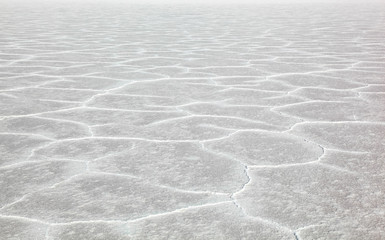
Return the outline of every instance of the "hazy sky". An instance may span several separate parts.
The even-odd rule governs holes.
[[[258,4],[266,4],[277,3],[281,4],[300,3],[310,3],[308,4],[315,3],[370,3],[374,2],[381,3],[385,3],[385,0],[118,0],[116,1],[135,3],[154,3],[158,4],[167,3],[181,3],[185,4],[186,3],[190,4],[192,3],[225,4],[235,4],[239,3]],[[104,1],[106,0],[99,0]]]
[[[89,2],[103,2],[107,3],[109,2],[132,3],[147,3],[164,4],[162,3],[168,4],[172,3],[181,4],[193,4],[198,3],[219,4],[235,4],[239,3],[256,4],[274,4],[278,3],[280,4],[303,3],[309,3],[307,4],[317,3],[364,3],[362,4],[369,3],[381,3],[385,5],[385,0],[3,0],[6,2],[31,2],[29,3],[38,2]],[[2,0],[0,0],[0,3],[3,2]]]
[[[304,3],[308,4],[331,3],[337,4],[341,3],[345,4],[347,3],[372,4],[370,3],[380,4],[381,6],[385,6],[385,0],[0,0],[0,7],[2,3],[13,3],[17,2],[34,3],[54,3],[56,2],[70,4],[71,2],[76,3],[80,3],[85,2],[94,4],[101,3],[117,3],[140,4],[224,4],[285,4],[289,4]]]

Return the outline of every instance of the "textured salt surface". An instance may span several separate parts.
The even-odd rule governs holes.
[[[385,6],[326,5],[318,6],[309,5],[236,7],[180,6],[136,6],[92,4],[51,4],[19,5],[2,2],[0,8],[0,155],[0,239],[298,239],[385,239],[385,41]]]

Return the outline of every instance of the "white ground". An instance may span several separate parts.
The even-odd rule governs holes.
[[[385,6],[314,5],[233,7],[207,6],[152,6],[51,4],[35,5],[15,5],[2,2],[0,9],[0,190],[0,239],[215,239],[385,239]]]

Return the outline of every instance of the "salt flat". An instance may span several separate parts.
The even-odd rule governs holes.
[[[56,3],[24,4],[0,2],[0,239],[92,240],[145,239],[385,239],[385,5],[271,5],[237,6],[85,4],[60,4]]]

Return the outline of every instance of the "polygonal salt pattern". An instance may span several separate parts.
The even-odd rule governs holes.
[[[232,203],[225,202],[223,203],[215,204],[204,206],[200,208],[193,208],[185,209],[171,214],[155,216],[150,219],[142,219],[128,224],[126,228],[136,239],[216,239],[255,239],[257,237],[263,239],[296,239],[289,229],[275,225],[275,224],[256,218],[249,217],[244,215],[241,210]],[[199,227],[199,231],[194,230]]]
[[[19,240],[67,240],[90,239],[100,240],[179,239],[284,239],[302,240],[323,239],[385,239],[385,160],[385,82],[384,5],[325,4],[233,6],[169,5],[135,5],[107,2],[14,1],[4,0],[0,5],[0,239]]]
[[[230,158],[225,158],[217,154],[206,151],[199,143],[181,142],[168,143],[166,142],[155,142],[137,141],[129,152],[115,153],[103,157],[90,162],[89,165],[91,171],[100,171],[118,174],[127,174],[150,180],[151,182],[176,188],[194,191],[207,191],[227,194],[229,195],[242,187],[248,180],[245,174],[243,165],[236,161]],[[141,149],[146,149],[145,153]],[[152,171],[156,168],[156,172]]]
[[[37,221],[30,221],[22,219],[15,217],[0,216],[0,229],[2,230],[1,235],[3,239],[15,240],[20,239],[30,240],[41,239],[45,239],[47,228],[48,230],[48,225]]]
[[[253,216],[265,218],[278,223],[291,229],[299,229],[311,225],[317,225],[326,222],[334,222],[339,221],[344,223],[349,222],[356,218],[370,217],[379,220],[384,216],[381,209],[385,202],[383,197],[384,187],[380,177],[367,178],[350,172],[315,164],[313,165],[303,165],[300,167],[291,166],[278,168],[251,168],[248,173],[251,178],[250,183],[245,187],[244,191],[236,195],[236,200],[245,210],[249,214]],[[371,226],[369,221],[365,227],[368,232],[377,231],[377,226]]]
[[[60,182],[40,191],[35,192],[16,202],[6,206],[0,211],[5,215],[15,215],[47,222],[54,222],[90,221],[97,219],[104,221],[116,220],[125,221],[143,217],[153,214],[158,214],[164,212],[173,211],[179,208],[184,208],[193,205],[199,205],[226,200],[228,196],[208,193],[181,191],[177,191],[166,187],[155,185],[143,179],[127,176],[112,175],[103,173],[96,174],[86,174],[72,177],[65,181]]]
[[[225,139],[208,141],[205,145],[206,148],[214,152],[228,156],[241,162],[249,166],[258,165],[274,165],[300,163],[315,161],[322,155],[323,151],[322,147],[313,142],[287,134],[261,131],[240,131]]]
[[[86,164],[81,162],[73,161],[59,161],[49,161],[30,163],[22,163],[17,165],[17,167],[8,167],[0,169],[1,174],[3,177],[0,181],[0,185],[2,190],[2,194],[0,198],[0,204],[3,208],[11,205],[22,199],[27,195],[43,189],[67,179],[73,176],[86,172]]]

